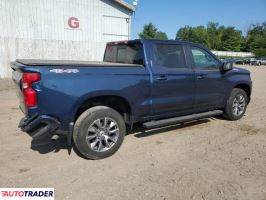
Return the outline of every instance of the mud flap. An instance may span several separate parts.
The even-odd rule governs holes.
[[[69,131],[67,135],[67,140],[68,152],[69,156],[71,154],[72,146],[72,140],[73,134],[74,122],[71,122],[69,125]]]

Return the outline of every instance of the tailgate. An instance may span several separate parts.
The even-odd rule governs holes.
[[[16,93],[19,99],[20,104],[19,106],[23,113],[25,113],[24,97],[22,91],[22,74],[23,74],[21,70],[20,71],[20,66],[16,62],[12,62],[14,63],[11,63],[11,68],[13,69],[12,76],[13,82],[15,83],[16,89]]]

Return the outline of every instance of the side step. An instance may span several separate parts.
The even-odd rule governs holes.
[[[223,114],[223,111],[221,110],[216,110],[207,112],[201,113],[199,113],[183,116],[171,118],[154,121],[151,121],[144,123],[143,124],[144,127],[149,129],[150,128],[157,128],[159,127],[171,125],[194,120],[206,118],[215,116]]]

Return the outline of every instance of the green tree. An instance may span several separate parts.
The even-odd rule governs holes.
[[[219,28],[219,24],[214,22],[210,22],[207,24],[207,28],[208,40],[209,48],[213,50],[219,50],[221,45],[221,29]]]
[[[198,27],[194,27],[192,30],[193,42],[196,42],[201,44],[207,47],[209,47],[208,40],[208,35],[207,31],[204,26],[196,26]]]
[[[156,37],[157,31],[158,29],[151,23],[144,25],[143,31],[140,34],[139,32],[139,37],[142,39],[154,39]]]
[[[251,25],[249,30],[247,34],[246,41],[246,50],[255,53],[255,55],[261,57],[266,56],[266,22],[265,22],[261,24]]]
[[[229,51],[240,51],[242,40],[242,32],[238,30],[237,30],[233,27],[226,27],[222,32],[221,41],[221,45],[220,50]]]
[[[151,23],[144,25],[143,30],[140,34],[139,32],[139,37],[142,39],[163,39],[167,40],[168,38],[165,32],[162,32],[158,31],[158,29]]]
[[[213,50],[239,51],[240,51],[241,46],[243,46],[243,39],[241,31],[237,30],[236,31],[234,27],[227,27],[221,26],[220,27],[218,23],[210,22],[209,21],[206,28],[203,26],[192,27],[188,26],[179,29],[176,35],[176,39],[186,40],[189,41],[199,43]]]
[[[247,52],[247,44],[246,46],[247,42],[246,37],[245,38],[242,34],[241,41],[241,46],[240,44],[241,48],[240,46],[240,51],[245,52]]]
[[[155,39],[167,40],[168,38],[166,33],[164,32],[160,32],[160,31],[156,33]]]
[[[192,42],[199,43],[208,47],[208,37],[206,29],[202,26],[194,27],[186,26],[184,27],[179,29],[179,30],[176,35],[176,39],[179,40],[184,40]]]
[[[192,31],[193,33],[192,27],[188,26],[187,26],[180,28],[177,33],[176,36],[176,40],[182,40],[191,41],[193,40]]]
[[[255,53],[256,56],[261,57],[265,57],[266,55],[266,35],[258,37],[257,37],[254,42],[254,45],[252,49],[252,52]]]

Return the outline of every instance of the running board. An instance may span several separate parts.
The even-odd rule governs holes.
[[[143,124],[144,127],[149,129],[150,128],[156,128],[160,127],[165,126],[176,124],[189,121],[201,119],[215,116],[223,114],[223,111],[221,110],[215,110],[213,111],[206,112],[202,113],[199,113],[183,116],[171,118],[154,121],[151,121],[144,123]]]

